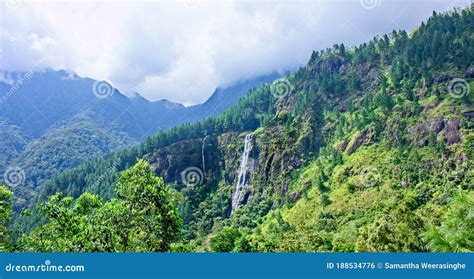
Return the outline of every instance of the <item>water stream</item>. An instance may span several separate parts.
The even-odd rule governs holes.
[[[250,185],[250,170],[253,166],[253,159],[249,159],[249,155],[252,148],[252,136],[250,133],[245,136],[244,145],[244,149],[241,158],[238,176],[236,185],[235,190],[232,196],[232,203],[231,214],[240,206],[241,202],[245,199],[245,195]]]

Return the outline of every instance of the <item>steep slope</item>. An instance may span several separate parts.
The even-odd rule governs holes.
[[[115,127],[110,126],[106,123],[100,124],[85,112],[76,116],[71,120],[62,122],[53,127],[43,136],[30,142],[17,158],[10,163],[24,170],[28,170],[29,179],[26,182],[26,188],[34,191],[37,185],[41,185],[42,181],[60,173],[65,170],[76,166],[85,161],[100,157],[115,150],[129,146],[136,141]]]
[[[474,48],[474,12],[472,8],[448,14],[435,15],[409,35],[404,31],[396,31],[349,50],[342,45],[313,53],[307,66],[281,79],[253,90],[235,106],[214,118],[160,132],[140,145],[84,164],[44,183],[39,201],[58,191],[77,197],[87,190],[106,198],[114,197],[115,175],[135,163],[137,158],[143,158],[152,164],[156,173],[186,197],[181,209],[185,222],[184,240],[187,249],[195,250],[236,251],[423,251],[440,249],[430,242],[429,231],[440,226],[446,231],[445,213],[457,209],[456,196],[473,195],[473,124]],[[242,163],[246,161],[247,183],[237,182]],[[467,235],[467,243],[455,244],[460,249],[472,250],[472,236]],[[233,193],[241,191],[243,198],[232,204]],[[243,144],[250,139],[247,150]],[[244,184],[246,189],[235,189]]]
[[[109,84],[105,82],[99,82],[86,78],[81,78],[70,72],[46,70],[45,71],[22,73],[9,73],[13,80],[2,92],[1,115],[12,123],[21,127],[28,136],[36,138],[42,135],[58,122],[67,120],[85,110],[91,111],[95,117],[107,122],[114,123],[131,136],[138,139],[153,133],[159,130],[154,125],[158,124],[167,127],[166,123],[174,118],[163,113],[170,108],[166,103],[160,102],[152,103],[145,100],[140,101],[127,98]],[[151,123],[146,119],[160,116],[165,117],[157,123]]]
[[[36,189],[44,179],[48,179],[66,169],[78,166],[81,163],[104,155],[108,153],[134,144],[161,130],[165,130],[182,123],[193,122],[217,114],[237,101],[252,87],[267,81],[271,76],[267,76],[243,82],[229,88],[218,89],[208,102],[188,108],[165,100],[150,102],[137,94],[127,98],[109,84],[79,77],[72,72],[46,70],[37,72],[17,73],[2,73],[0,100],[0,125],[5,136],[1,138],[4,147],[0,153],[0,162],[1,180],[15,187],[17,202],[17,207],[22,207],[24,201],[29,200],[35,195]],[[10,183],[5,178],[7,169],[20,170],[24,177],[18,183]],[[218,106],[215,100],[227,100]]]
[[[6,166],[15,159],[14,158],[18,157],[21,152],[24,148],[29,140],[22,132],[19,127],[10,123],[5,119],[0,118],[0,138],[2,139],[0,143],[0,150],[2,150],[0,157],[0,173],[4,174]]]
[[[218,115],[236,103],[247,94],[250,89],[258,87],[264,83],[269,83],[281,76],[281,74],[273,73],[273,74],[262,76],[248,80],[243,81],[231,86],[223,88],[217,88],[208,100],[202,104],[186,108],[185,113],[185,122],[190,123],[213,116]]]

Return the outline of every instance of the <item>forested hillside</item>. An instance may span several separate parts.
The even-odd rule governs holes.
[[[474,159],[474,93],[474,6],[465,10],[436,14],[410,33],[402,30],[392,32],[350,49],[340,44],[329,49],[313,52],[307,65],[283,78],[253,90],[235,106],[216,117],[157,133],[141,144],[83,164],[43,183],[36,203],[46,202],[39,211],[33,209],[33,216],[26,213],[15,223],[24,229],[32,225],[36,228],[21,239],[16,231],[10,246],[17,250],[98,251],[96,246],[76,246],[71,234],[90,241],[89,232],[101,227],[95,220],[102,216],[105,205],[83,206],[107,202],[107,206],[133,202],[133,193],[124,194],[123,185],[133,180],[137,172],[143,176],[144,196],[153,187],[147,165],[167,184],[166,204],[178,208],[183,222],[181,233],[166,238],[170,246],[159,243],[141,246],[135,236],[150,235],[145,216],[137,215],[143,226],[131,225],[123,236],[118,226],[128,226],[110,221],[111,231],[102,236],[127,241],[125,246],[115,245],[107,251],[337,251],[473,251]],[[152,224],[160,227],[157,232],[181,227],[171,212],[172,221]],[[118,205],[112,209],[112,220],[123,208]],[[52,236],[62,240],[57,246]],[[136,201],[138,213],[143,205]],[[54,210],[68,214],[56,216]],[[146,207],[151,217],[155,211]],[[159,182],[158,192],[165,187]],[[107,241],[96,235],[101,243]]]
[[[163,100],[151,102],[138,95],[126,97],[106,81],[97,81],[77,76],[73,72],[45,70],[25,73],[0,73],[0,135],[2,136],[0,154],[0,182],[7,183],[14,187],[16,209],[26,206],[35,196],[43,181],[51,178],[70,168],[76,167],[84,162],[98,158],[117,150],[132,146],[161,130],[166,130],[182,123],[190,123],[216,115],[234,104],[247,93],[248,89],[273,80],[278,74],[258,77],[224,88],[218,88],[207,102],[189,107]],[[22,178],[12,183],[4,177],[15,176]]]

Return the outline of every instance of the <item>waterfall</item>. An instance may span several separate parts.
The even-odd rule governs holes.
[[[244,200],[246,192],[249,188],[250,184],[250,179],[249,175],[254,163],[253,159],[249,158],[249,155],[252,148],[252,141],[251,134],[246,134],[244,144],[244,149],[241,158],[239,170],[235,190],[232,196],[232,203],[231,214],[239,207],[240,203]]]

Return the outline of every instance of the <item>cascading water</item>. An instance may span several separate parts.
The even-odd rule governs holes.
[[[244,199],[246,192],[250,185],[250,181],[249,172],[253,166],[254,161],[248,157],[252,148],[252,134],[246,134],[244,142],[244,149],[241,158],[237,182],[236,185],[235,190],[232,197],[232,203],[231,214],[238,208],[240,204]]]

